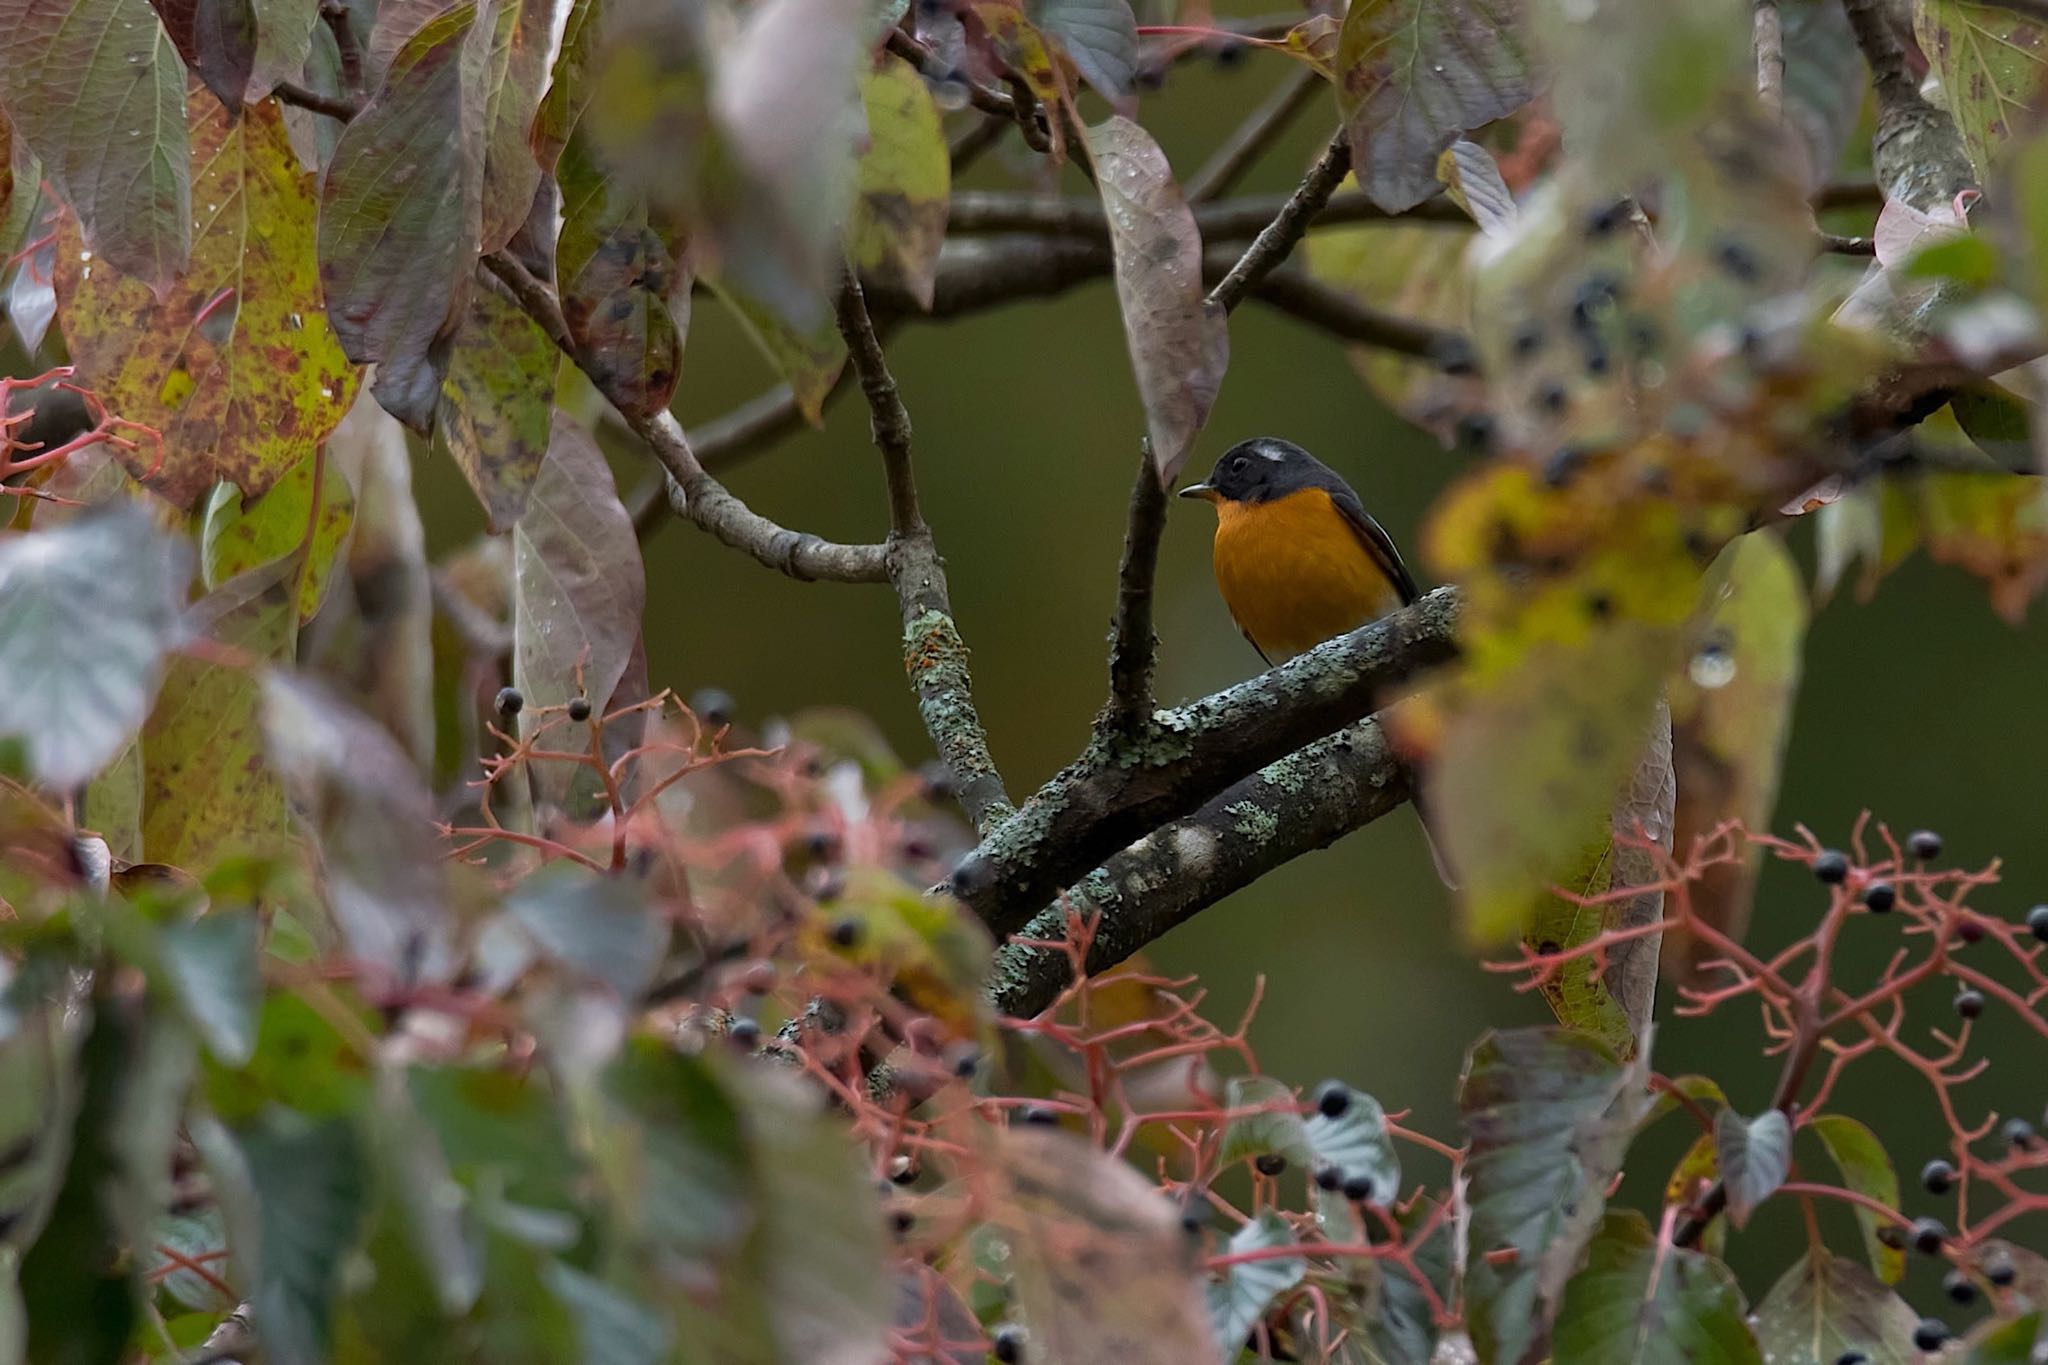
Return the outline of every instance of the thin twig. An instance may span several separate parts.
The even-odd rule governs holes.
[[[980,111],[1014,121],[1033,150],[1043,152],[1051,150],[1051,139],[1039,110],[1022,106],[1010,95],[978,82],[966,80],[914,36],[900,28],[891,28],[887,35],[887,51],[909,63],[930,81],[958,84],[966,89],[970,103]]]
[[[359,101],[344,95],[328,95],[292,82],[280,82],[273,90],[281,102],[292,105],[345,122],[356,116],[361,108]]]
[[[1323,85],[1319,76],[1305,64],[1294,65],[1285,78],[1186,182],[1185,193],[1190,204],[1199,204],[1225,195],[1289,127]]]
[[[1785,57],[1783,27],[1778,0],[1753,0],[1753,44],[1759,100],[1768,116],[1775,120],[1783,116],[1783,87],[1785,75]]]
[[[889,497],[891,536],[913,536],[927,529],[920,511],[911,458],[912,425],[867,309],[859,281],[849,273],[843,284],[837,304],[837,325],[848,347],[851,368],[857,374],[870,410],[872,439],[882,455]]]
[[[948,231],[961,235],[1025,232],[1046,233],[1104,242],[1110,241],[1109,225],[1099,196],[1053,196],[994,191],[958,191],[949,209]],[[1426,225],[1473,230],[1472,219],[1447,198],[1433,198],[1400,215],[1389,214],[1360,192],[1350,191],[1332,196],[1314,220],[1319,225],[1372,222]],[[1193,205],[1195,223],[1205,243],[1251,238],[1268,225],[1287,204],[1288,195],[1248,195]]]
[[[1141,443],[1139,465],[1133,484],[1120,569],[1116,613],[1113,621],[1110,660],[1110,695],[1101,723],[1107,730],[1128,736],[1138,734],[1149,721],[1154,708],[1153,678],[1157,649],[1152,608],[1158,551],[1166,520],[1167,493],[1159,478],[1148,443]]]
[[[1296,246],[1349,170],[1349,140],[1341,128],[1331,139],[1324,152],[1267,227],[1261,231],[1232,268],[1208,294],[1208,302],[1228,313],[1267,275],[1280,265]]]

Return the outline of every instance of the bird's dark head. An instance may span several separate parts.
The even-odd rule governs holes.
[[[1322,486],[1329,475],[1326,467],[1300,447],[1282,439],[1260,436],[1232,446],[1220,457],[1206,481],[1182,489],[1179,496],[1200,498],[1213,502],[1257,503],[1276,500],[1310,487]]]

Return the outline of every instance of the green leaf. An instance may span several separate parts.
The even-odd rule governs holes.
[[[1964,0],[1919,0],[1913,11],[1915,36],[1941,86],[1941,99],[1951,113],[1981,183],[1988,183],[2003,143],[2025,125],[2048,60],[2048,31],[2001,6]]]
[[[856,170],[856,194],[849,223],[849,254],[861,277],[903,288],[927,309],[931,308],[938,257],[945,235],[951,191],[950,158],[938,111],[923,77],[907,63],[890,61],[860,80],[870,139]]]
[[[1211,1317],[1217,1343],[1227,1359],[1234,1358],[1271,1304],[1305,1278],[1307,1262],[1301,1257],[1278,1257],[1229,1265],[1209,1287]],[[1225,1246],[1225,1255],[1296,1245],[1292,1228],[1274,1211],[1268,1208],[1238,1229]]]
[[[1758,1306],[1755,1324],[1761,1347],[1773,1365],[1833,1365],[1847,1353],[1857,1351],[1872,1365],[1914,1365],[1925,1357],[1913,1346],[1913,1332],[1919,1320],[1914,1310],[1859,1264],[1825,1252],[1809,1252],[1787,1271]]]
[[[451,929],[445,900],[444,871],[434,832],[434,804],[408,758],[385,731],[314,682],[273,672],[265,677],[262,716],[271,761],[301,810],[308,813],[320,848],[327,902],[354,958],[390,972],[400,981],[437,980],[451,968]]]
[[[2030,436],[2032,422],[2029,406],[2009,390],[1988,381],[1962,389],[1950,399],[1950,408],[1960,427],[1983,453],[2003,468],[2019,471],[2031,469],[2034,464]],[[1974,242],[1981,239],[1970,237],[1956,240]]]
[[[257,1270],[250,1297],[253,1321],[271,1359],[286,1365],[317,1365],[327,1359],[333,1309],[346,1256],[358,1242],[369,1189],[362,1149],[352,1118],[337,1118],[316,1122],[275,1109],[260,1123],[236,1134],[258,1202],[260,1242],[251,1258]]]
[[[1385,1112],[1376,1098],[1354,1089],[1348,1109],[1336,1119],[1317,1112],[1304,1121],[1305,1134],[1317,1162],[1335,1165],[1348,1178],[1363,1176],[1371,1180],[1372,1201],[1391,1206],[1400,1195],[1401,1181],[1399,1158],[1388,1130]]]
[[[280,1105],[316,1119],[351,1114],[367,1103],[367,1078],[362,1060],[332,1021],[295,994],[275,991],[261,1000],[255,1049],[247,1065],[239,1069],[209,1066],[206,1099],[224,1122],[250,1121]]]
[[[1792,1131],[1788,1117],[1780,1110],[1770,1110],[1754,1119],[1745,1119],[1732,1109],[1723,1109],[1716,1115],[1715,1140],[1717,1160],[1727,1193],[1730,1216],[1737,1229],[1743,1226],[1758,1205],[1775,1193],[1790,1172]]]
[[[1520,1361],[1544,1338],[1559,1296],[1602,1212],[1607,1183],[1617,1170],[1643,1105],[1639,1081],[1603,1043],[1554,1027],[1491,1032],[1476,1045],[1468,1058],[1459,1101],[1471,1147],[1466,1165],[1472,1254],[1467,1266],[1468,1325],[1483,1360]],[[1513,1258],[1496,1264],[1490,1253],[1512,1248]]]
[[[1373,202],[1389,212],[1400,213],[1438,192],[1437,157],[1463,134],[1516,112],[1533,94],[1515,5],[1505,0],[1361,0],[1347,11],[1338,41],[1336,75],[1339,109],[1350,138],[1353,162],[1361,186]]]
[[[1841,1114],[1824,1114],[1813,1118],[1805,1125],[1822,1142],[1840,1170],[1846,1187],[1894,1210],[1900,1207],[1901,1194],[1898,1177],[1890,1156],[1874,1133],[1858,1120]],[[1859,1206],[1856,1214],[1872,1269],[1885,1284],[1896,1284],[1904,1277],[1905,1251],[1885,1244],[1878,1232],[1894,1224]]]
[[[215,589],[239,575],[293,556],[299,621],[311,620],[323,600],[339,553],[345,543],[354,518],[355,498],[348,481],[334,464],[310,453],[259,498],[247,498],[230,485],[220,485],[209,500],[201,527],[201,567],[205,587]],[[317,514],[311,496],[316,464],[321,476]]]
[[[226,1225],[217,1207],[207,1206],[192,1212],[166,1213],[150,1228],[143,1254],[146,1271],[169,1297],[188,1309],[203,1310],[217,1316],[232,1310],[239,1300],[222,1292],[213,1281],[185,1266],[159,1248],[173,1250],[186,1259],[206,1268],[218,1280],[228,1280]]]
[[[509,530],[522,515],[547,448],[560,354],[548,336],[520,307],[494,289],[480,288],[474,292],[452,344],[447,375],[443,382],[437,430],[486,511],[493,532]]]
[[[1266,1112],[1239,1113],[1224,1126],[1217,1161],[1224,1165],[1265,1154],[1277,1154],[1297,1165],[1305,1166],[1314,1159],[1294,1090],[1274,1078],[1259,1076],[1233,1076],[1226,1081],[1224,1107],[1231,1112],[1262,1109]]]
[[[822,424],[823,403],[836,384],[847,358],[847,348],[832,316],[825,316],[806,333],[798,333],[763,304],[739,291],[731,281],[712,283],[714,295],[729,309],[769,363],[788,382],[801,414],[814,426]]]
[[[115,269],[154,287],[168,287],[186,265],[192,230],[191,150],[186,131],[186,69],[148,0],[5,0],[0,3],[0,97],[18,138],[42,161],[43,173],[83,223],[86,247]]]
[[[32,772],[59,791],[77,787],[119,754],[147,716],[162,675],[164,654],[181,635],[180,618],[190,561],[184,544],[159,532],[145,508],[122,501],[94,509],[59,527],[0,538],[0,664],[0,693],[10,700],[0,717],[0,737],[15,735],[23,740]]]
[[[1088,83],[1103,95],[1120,115],[1131,116],[1135,111],[1136,76],[1138,65],[1138,38],[1130,0],[1028,0],[1025,10],[1028,20],[1046,37],[1054,41]]]
[[[1431,1301],[1407,1269],[1390,1260],[1357,1262],[1351,1271],[1364,1324],[1356,1339],[1357,1358],[1365,1365],[1400,1365],[1431,1360],[1439,1337]],[[1418,1267],[1434,1288],[1439,1302],[1450,1303],[1453,1297],[1452,1235],[1445,1223],[1412,1251]],[[1405,1235],[1412,1243],[1417,1231],[1435,1209],[1432,1200],[1418,1199],[1399,1219]]]
[[[1201,285],[1201,243],[1196,223],[1162,150],[1141,127],[1119,116],[1086,130],[1110,227],[1118,296],[1138,390],[1145,409],[1153,459],[1163,487],[1172,484],[1209,415],[1228,360],[1228,331],[1222,312],[1206,303]]]
[[[1679,1095],[1712,1108],[1726,1107],[1727,1101],[1719,1082],[1710,1077],[1696,1073],[1670,1078],[1670,1090],[1659,1088],[1642,1118],[1639,1131],[1681,1107]]]
[[[97,391],[114,413],[162,432],[163,447],[147,440],[119,453],[130,474],[179,507],[190,507],[218,481],[232,482],[252,501],[308,459],[349,408],[357,380],[324,315],[313,247],[317,204],[273,103],[233,112],[205,93],[195,92],[189,105],[196,207],[190,269],[158,293],[145,280],[116,274],[83,250],[68,229],[60,239],[56,273],[63,329],[82,382]]]
[[[484,166],[481,187],[480,249],[488,253],[506,245],[526,220],[541,180],[541,169],[529,137],[548,77],[549,49],[570,0],[502,0],[494,14],[492,42],[484,74],[486,93],[483,115]]]
[[[477,5],[466,1],[427,23],[399,50],[382,88],[344,129],[324,180],[318,238],[319,272],[334,330],[350,360],[379,365],[373,391],[386,410],[420,433],[429,430],[439,392],[447,339],[475,262],[479,242],[482,93],[479,70],[489,34],[473,42]]]
[[[1971,1333],[1967,1365],[2033,1365],[2036,1345],[2044,1331],[2044,1314],[2039,1310],[2005,1322],[1988,1321]]]
[[[551,1261],[542,1268],[543,1282],[574,1316],[585,1365],[655,1365],[668,1358],[672,1331],[660,1313],[601,1281],[559,1261]]]
[[[68,1162],[49,1215],[20,1263],[19,1284],[28,1313],[26,1360],[57,1365],[113,1365],[120,1360],[139,1315],[141,1289],[135,1259],[122,1253],[142,1240],[166,1199],[180,1108],[191,1073],[194,1049],[189,1035],[171,1021],[147,1017],[134,1000],[109,994],[103,983],[92,999],[89,1030],[79,1054],[75,1115],[63,1115]]]
[[[260,718],[260,682],[250,666],[214,658],[180,656],[171,661],[157,702],[142,733],[142,847],[150,860],[202,871],[229,855],[263,851],[286,832],[288,815],[282,789],[264,757]],[[193,613],[195,627],[210,640],[259,660],[288,661],[296,635],[290,570],[281,565],[230,584],[201,602]]]
[[[1708,576],[1707,606],[1692,656],[1667,689],[1671,710],[1678,795],[1674,847],[1687,848],[1731,819],[1752,830],[1768,829],[1774,811],[1809,613],[1800,571],[1779,536],[1763,532],[1740,536],[1723,551]],[[1749,921],[1761,848],[1749,847],[1738,861],[1707,870],[1691,887],[1693,913],[1739,941]],[[1698,957],[1716,956],[1704,947],[1692,947]]]
[[[216,1059],[228,1066],[243,1066],[254,1056],[262,983],[258,963],[258,940],[260,927],[254,910],[216,910],[193,922],[163,926],[158,938],[163,976],[194,1028]]]
[[[1583,1365],[1760,1365],[1764,1358],[1747,1323],[1741,1293],[1731,1272],[1721,1263],[1694,1251],[1660,1246],[1642,1214],[1632,1210],[1608,1214],[1587,1251],[1587,1264],[1568,1284],[1556,1334],[1556,1359]]]
[[[527,704],[520,717],[521,733],[531,735],[544,720],[538,711],[586,695],[595,707],[610,696],[626,670],[639,630],[645,601],[644,571],[631,517],[619,500],[609,467],[591,435],[559,411],[555,416],[549,448],[513,537],[513,678]],[[588,724],[559,719],[550,733],[550,748],[576,750],[588,747]],[[559,799],[571,775],[557,765],[536,774],[553,799]]]
[[[738,1107],[700,1059],[688,1059],[636,1039],[603,1077],[603,1091],[613,1118],[596,1137],[596,1160],[612,1202],[626,1229],[666,1254],[694,1263],[733,1253],[750,1226],[750,1155],[741,1133]]]
[[[550,957],[581,974],[598,980],[629,1005],[638,1001],[662,965],[670,937],[666,919],[650,906],[638,884],[565,861],[554,863],[527,877],[505,898],[505,909]]]

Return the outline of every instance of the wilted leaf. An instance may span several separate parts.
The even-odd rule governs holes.
[[[520,718],[523,734],[540,724],[537,708],[562,705],[578,695],[607,700],[623,674],[637,638],[645,599],[644,571],[631,517],[619,500],[608,465],[590,434],[557,412],[549,446],[527,506],[514,530],[514,603],[513,678],[528,703]],[[551,748],[574,750],[588,746],[586,725],[567,721],[551,732]]]
[[[892,990],[958,1038],[974,1037],[983,1021],[986,1003],[982,987],[988,972],[992,944],[980,923],[949,897],[924,894],[892,872],[871,865],[848,868],[845,888],[828,909],[833,924],[851,921],[860,927],[854,944],[844,947],[831,940],[825,924],[813,919],[803,936],[803,952],[815,970],[826,972],[847,963],[890,982]]]
[[[1118,113],[1128,116],[1135,110],[1135,79],[1138,63],[1138,40],[1130,0],[1028,0],[1026,15],[1039,32],[1054,41],[1089,84],[1105,97]]]
[[[610,988],[623,1002],[637,1002],[662,965],[670,936],[665,918],[650,906],[636,882],[595,873],[573,862],[555,862],[528,877],[510,892],[503,906],[548,956]]]
[[[1298,1256],[1240,1262],[1224,1269],[1221,1281],[1212,1281],[1209,1287],[1210,1312],[1218,1347],[1226,1360],[1235,1358],[1274,1300],[1304,1279],[1307,1262]],[[1237,1230],[1226,1245],[1225,1255],[1296,1245],[1296,1239],[1290,1225],[1275,1212],[1267,1208]]]
[[[1887,484],[1901,492],[1930,556],[1938,562],[1957,565],[1987,581],[1992,605],[2007,620],[2017,624],[2048,577],[2048,505],[2039,479],[2022,475],[1943,472]]]
[[[214,590],[238,575],[292,557],[287,576],[296,587],[299,620],[311,619],[324,598],[336,560],[353,522],[355,499],[348,481],[333,461],[309,455],[259,497],[245,497],[229,484],[217,487],[206,508],[200,532],[202,577],[206,587]],[[317,515],[311,497],[316,466],[321,477]]]
[[[487,513],[492,531],[506,531],[520,518],[547,449],[556,378],[562,356],[544,331],[517,305],[490,288],[478,288],[471,295],[463,322],[455,336],[442,389],[438,430]]]
[[[1806,1124],[1827,1149],[1841,1172],[1844,1186],[1894,1210],[1900,1208],[1900,1185],[1891,1157],[1874,1133],[1857,1119],[1841,1114],[1822,1114]],[[1883,1283],[1896,1285],[1905,1274],[1905,1251],[1887,1244],[1878,1236],[1880,1230],[1896,1224],[1859,1205],[1855,1212],[1872,1268]]]
[[[1809,1251],[1781,1277],[1756,1310],[1756,1331],[1766,1358],[1774,1365],[1835,1365],[1853,1351],[1872,1365],[1915,1365],[1924,1358],[1912,1342],[1919,1315],[1859,1264],[1823,1251]]]
[[[1471,1142],[1467,1170],[1472,1256],[1468,1263],[1468,1325],[1485,1359],[1520,1361],[1546,1337],[1560,1294],[1603,1210],[1607,1182],[1618,1169],[1641,1105],[1636,1079],[1604,1044],[1554,1027],[1491,1032],[1474,1047],[1467,1062],[1459,1103]],[[1497,1260],[1492,1253],[1509,1251],[1512,1257]]]
[[[1326,80],[1335,81],[1342,20],[1329,15],[1314,15],[1297,24],[1286,33],[1278,50],[1301,62]]]
[[[272,763],[303,811],[309,812],[321,855],[327,901],[355,959],[389,973],[400,982],[439,979],[450,967],[450,945],[440,852],[433,835],[434,807],[413,766],[389,734],[316,683],[273,672],[264,679],[263,724]]]
[[[116,274],[65,231],[56,260],[64,332],[81,377],[121,417],[161,431],[163,450],[146,441],[121,455],[130,473],[177,506],[189,507],[217,481],[232,482],[253,500],[309,455],[346,413],[357,379],[323,315],[313,253],[316,204],[273,103],[233,112],[205,93],[195,92],[190,104],[195,220],[190,269],[157,295],[143,281]]]
[[[190,558],[184,543],[160,533],[143,507],[123,501],[94,510],[63,526],[0,538],[0,665],[0,693],[10,700],[0,717],[0,736],[20,736],[34,774],[59,791],[77,787],[120,753],[147,715],[162,676],[164,655],[178,639]]]
[[[928,309],[931,305],[938,257],[945,235],[951,188],[950,160],[938,110],[923,77],[907,63],[890,61],[861,79],[870,141],[856,168],[857,191],[849,224],[849,253],[861,277],[902,287]],[[1120,6],[1125,0],[1106,0]]]
[[[1588,1250],[1587,1266],[1568,1285],[1556,1339],[1557,1358],[1581,1365],[1762,1365],[1764,1358],[1747,1322],[1741,1293],[1732,1273],[1722,1263],[1694,1251],[1660,1246],[1642,1215],[1632,1210],[1608,1215]]]
[[[400,49],[381,89],[343,131],[324,180],[318,238],[320,277],[334,329],[351,360],[379,364],[373,391],[386,410],[421,433],[431,426],[449,343],[479,244],[483,39],[471,41],[477,15],[475,3],[463,3],[429,22]]]
[[[1470,216],[1483,232],[1498,234],[1512,231],[1518,216],[1517,205],[1492,154],[1480,145],[1468,139],[1459,138],[1437,160],[1436,175],[1453,201]]]
[[[1737,1228],[1744,1226],[1757,1206],[1772,1195],[1789,1175],[1791,1161],[1791,1125],[1784,1112],[1772,1109],[1754,1119],[1746,1119],[1730,1108],[1716,1114],[1715,1137],[1717,1160],[1727,1194],[1730,1217]]]
[[[257,1267],[251,1295],[251,1315],[269,1358],[283,1365],[314,1365],[327,1360],[332,1314],[345,1257],[353,1248],[361,1230],[368,1180],[361,1143],[350,1117],[314,1122],[283,1110],[273,1110],[259,1124],[236,1133],[259,1209],[260,1239],[256,1249],[237,1249]]]
[[[1339,106],[1349,136],[1357,181],[1374,203],[1390,212],[1402,212],[1437,192],[1436,158],[1464,133],[1514,113],[1533,93],[1515,5],[1504,0],[1362,0],[1347,11],[1339,39],[1335,69]]]
[[[20,140],[41,160],[44,174],[83,223],[86,246],[114,268],[155,288],[167,288],[186,265],[192,232],[191,151],[186,131],[186,69],[148,0],[7,0],[0,4],[0,99]]]
[[[1921,0],[1913,6],[1914,32],[1934,74],[1941,82],[1941,100],[1949,108],[1981,182],[1989,182],[2001,146],[2017,129],[2032,106],[2048,66],[2048,30],[1999,5],[1961,0]]]
[[[712,291],[730,311],[770,364],[789,384],[800,411],[813,426],[821,425],[824,400],[834,387],[847,359],[847,348],[832,316],[825,316],[805,334],[797,332],[764,305],[741,292],[729,282],[712,284]]]
[[[509,242],[528,216],[542,172],[529,136],[547,80],[551,46],[568,0],[501,0],[495,14],[491,48],[483,77],[486,91],[483,118],[484,169],[481,190],[480,250],[493,252]]]
[[[1769,829],[1799,674],[1808,610],[1799,570],[1779,537],[1763,531],[1733,540],[1708,575],[1708,604],[1692,656],[1669,686],[1678,795],[1673,848],[1688,850],[1727,821],[1738,821],[1749,830]],[[1710,867],[1691,887],[1693,913],[1740,942],[1748,924],[1761,848],[1750,846],[1736,862]],[[1665,940],[1666,961],[1686,974],[1693,970],[1693,957],[1712,956],[1676,927]]]
[[[205,871],[225,856],[261,850],[284,834],[288,817],[283,790],[265,758],[260,716],[261,683],[252,667],[213,658],[181,657],[170,662],[160,696],[142,732],[143,848],[149,859]],[[193,627],[206,637],[258,661],[288,662],[296,635],[291,576],[282,569],[237,581],[198,604]]]
[[[1027,1126],[1002,1133],[999,1166],[1004,1191],[991,1217],[1006,1233],[1019,1306],[1037,1355],[1068,1365],[1130,1365],[1143,1361],[1203,1361],[1215,1359],[1189,1239],[1172,1204],[1132,1167],[1056,1130]]]
[[[1192,214],[1161,149],[1141,127],[1119,116],[1088,129],[1088,141],[1110,226],[1118,296],[1138,389],[1145,408],[1154,462],[1163,486],[1171,486],[1210,413],[1228,360],[1228,330],[1222,312],[1206,303],[1201,284],[1201,241]]]

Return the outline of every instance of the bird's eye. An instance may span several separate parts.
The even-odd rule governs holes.
[[[1234,472],[1240,472],[1247,466],[1247,460],[1245,456],[1241,454],[1233,456],[1229,463],[1229,469]]]

